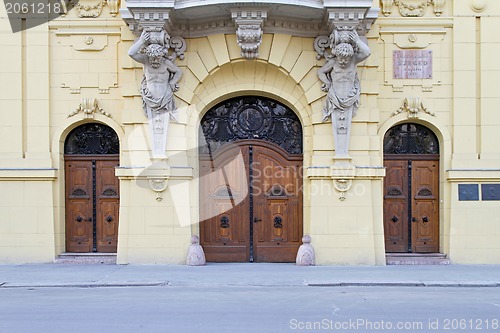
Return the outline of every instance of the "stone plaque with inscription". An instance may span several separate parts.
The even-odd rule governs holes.
[[[393,75],[394,79],[432,79],[432,50],[393,50]]]

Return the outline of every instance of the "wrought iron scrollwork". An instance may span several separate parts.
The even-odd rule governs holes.
[[[275,101],[261,97],[238,97],[223,102],[217,105],[207,112],[201,121],[200,146],[200,153],[205,154],[212,153],[227,143],[247,139],[260,139],[274,143],[281,147],[291,154],[302,154],[302,129],[300,121],[295,113],[285,106]]]
[[[71,131],[66,139],[64,149],[65,154],[90,155],[119,154],[119,140],[117,134],[109,127],[105,125],[96,123],[88,123],[80,126]]]
[[[220,227],[223,228],[229,228],[229,218],[227,216],[223,216],[222,218],[221,216],[220,223]]]
[[[276,216],[274,219],[274,228],[282,228],[283,226],[283,221],[281,217],[280,216]]]
[[[388,131],[386,133],[384,137],[384,154],[439,154],[439,143],[435,134],[429,129],[422,125],[411,123],[405,123],[393,127]]]

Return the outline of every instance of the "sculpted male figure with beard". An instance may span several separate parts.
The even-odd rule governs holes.
[[[158,36],[153,36],[149,32],[144,29],[139,39],[130,49],[128,53],[130,57],[144,65],[144,76],[141,85],[141,94],[143,98],[143,105],[145,113],[150,117],[160,112],[168,112],[174,120],[176,108],[174,100],[173,93],[179,89],[178,82],[182,75],[180,68],[173,63],[168,57],[169,39],[168,34],[155,32]],[[163,40],[159,40],[158,35],[162,37]]]
[[[344,158],[348,158],[348,150],[350,130],[352,117],[355,115],[359,105],[360,95],[360,82],[357,73],[357,64],[369,57],[370,51],[367,45],[361,41],[355,29],[341,28],[333,32],[330,37],[332,53],[325,64],[318,71],[318,77],[323,83],[322,90],[328,92],[326,103],[323,110],[324,115],[323,122],[331,116],[335,142],[336,157]]]

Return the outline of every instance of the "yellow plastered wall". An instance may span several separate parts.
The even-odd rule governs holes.
[[[200,119],[214,104],[239,95],[259,95],[275,99],[287,105],[299,115],[304,132],[304,233],[311,235],[319,264],[384,264],[383,231],[383,165],[382,138],[389,128],[402,122],[415,121],[433,129],[440,141],[440,250],[457,263],[497,263],[500,255],[499,201],[458,201],[458,183],[498,183],[500,124],[495,109],[500,100],[496,82],[500,68],[495,56],[500,50],[500,35],[495,31],[499,21],[500,3],[490,0],[480,9],[481,0],[447,1],[442,15],[437,18],[431,5],[423,18],[403,18],[395,5],[387,18],[381,13],[367,36],[372,55],[358,67],[362,92],[360,109],[353,120],[350,149],[353,164],[357,166],[351,189],[347,191],[345,200],[339,200],[340,193],[334,188],[331,172],[334,145],[331,124],[321,122],[324,97],[316,72],[325,60],[317,60],[312,39],[265,32],[257,60],[242,59],[235,34],[220,34],[188,39],[185,58],[176,60],[184,73],[175,99],[179,109],[179,123],[170,125],[167,148],[168,166],[155,166],[150,153],[148,121],[143,113],[139,88],[144,70],[126,54],[135,37],[120,17],[111,17],[106,7],[98,18],[78,18],[73,11],[64,17],[17,34],[11,33],[4,6],[0,6],[1,73],[0,88],[0,187],[1,191],[0,262],[47,262],[65,250],[63,141],[70,130],[90,120],[110,125],[118,134],[121,146],[119,175],[121,188],[118,263],[184,263],[191,235],[198,233],[197,135]],[[406,48],[425,48],[433,51],[433,79],[426,81],[396,80],[392,78],[392,50]],[[392,115],[401,107],[405,97],[421,97],[424,106],[435,115],[420,113],[418,119],[408,119],[406,112]],[[96,98],[101,109],[112,116],[96,113],[93,119],[84,119],[82,112],[68,118],[80,105],[82,98]],[[167,179],[167,189],[159,194],[151,189],[149,181],[153,176]],[[417,36],[416,42],[408,41],[411,33]]]

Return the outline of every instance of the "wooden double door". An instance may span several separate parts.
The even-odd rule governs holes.
[[[384,223],[386,252],[405,252],[424,253],[439,252],[439,161],[435,157],[422,155],[397,155],[384,159],[386,169],[386,176],[384,182]]]
[[[284,150],[272,143],[255,141],[244,141],[219,150],[215,156],[200,156],[200,239],[208,262],[295,262],[297,251],[301,243],[302,233],[302,157],[290,155]]]
[[[108,155],[85,156],[65,155],[66,192],[66,252],[99,252],[112,253],[117,252],[119,210],[119,181],[115,174],[115,168],[119,163],[118,156]]]

